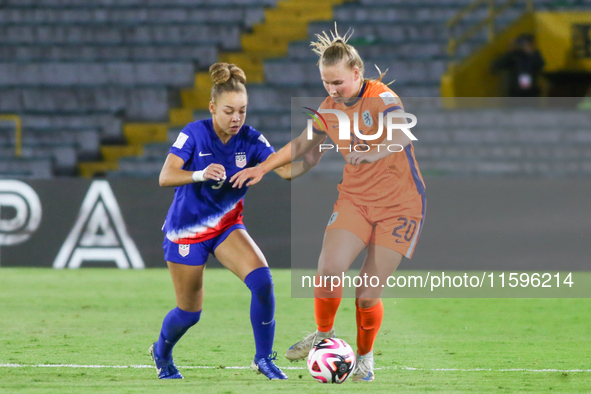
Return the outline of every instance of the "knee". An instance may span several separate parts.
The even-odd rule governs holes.
[[[334,254],[323,253],[319,259],[318,264],[318,275],[332,277],[337,277],[341,278],[346,272],[352,261],[347,261],[347,257]]]
[[[330,278],[335,277],[341,278],[345,272],[339,265],[336,261],[327,260],[319,264],[317,274],[321,277],[330,280]]]
[[[172,310],[169,314],[172,322],[173,320],[177,326],[186,326],[190,327],[196,324],[200,320],[201,312],[201,308],[197,311],[192,311],[180,309],[178,306]]]
[[[365,309],[370,308],[378,304],[380,300],[380,298],[358,298],[356,301],[356,305],[361,309]]]
[[[245,283],[251,292],[259,298],[263,303],[267,300],[272,297],[273,293],[273,283],[269,268],[267,267],[262,267],[254,270],[246,276]]]

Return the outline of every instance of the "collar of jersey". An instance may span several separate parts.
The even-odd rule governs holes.
[[[206,129],[210,132],[212,141],[216,144],[222,147],[227,149],[227,147],[232,146],[231,142],[234,143],[235,137],[237,137],[240,133],[245,125],[243,125],[238,134],[234,136],[231,137],[226,144],[223,144],[221,140],[215,131],[213,127],[213,119],[211,118],[206,120],[205,125]]]
[[[357,97],[357,98],[350,103],[344,102],[345,106],[350,107],[356,104],[360,99],[363,95],[366,87],[367,82],[365,80],[360,91]]]

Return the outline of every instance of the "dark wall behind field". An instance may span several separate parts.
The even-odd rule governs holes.
[[[591,270],[591,181],[587,179],[526,179],[426,178],[427,211],[424,227],[412,260],[404,259],[399,269],[475,270],[479,269],[548,270]],[[322,234],[331,214],[334,201],[338,195],[335,186],[339,179],[303,179],[294,181],[292,191],[292,236],[293,240],[292,261],[295,268],[312,267],[316,264],[321,245]],[[361,264],[361,257],[356,264]]]
[[[521,179],[427,178],[427,214],[424,228],[413,259],[403,261],[401,269],[467,270],[472,269],[555,270],[591,270],[591,181],[586,179]],[[252,237],[262,249],[271,267],[312,267],[316,264],[324,230],[337,195],[336,188],[337,180],[312,175],[291,182],[269,179],[250,189],[246,197],[244,221]],[[0,226],[0,266],[51,266],[74,225],[91,181],[78,179],[25,182],[38,194],[43,212],[39,227],[26,242],[15,245],[6,245],[7,231]],[[158,187],[156,179],[110,179],[109,184],[115,196],[128,231],[139,251],[146,267],[164,267],[161,227],[174,193],[173,189]],[[5,192],[0,191],[0,221],[9,221],[15,217],[14,208],[6,206]],[[116,266],[112,262],[88,262],[81,266]],[[210,259],[210,266],[220,266],[214,259]]]

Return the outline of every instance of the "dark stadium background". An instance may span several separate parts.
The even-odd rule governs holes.
[[[375,0],[302,2],[263,0],[210,2],[205,0],[92,0],[5,0],[0,2],[0,180],[19,180],[33,187],[43,207],[40,225],[25,241],[13,245],[10,235],[27,233],[26,221],[16,226],[17,207],[11,205],[19,192],[3,188],[0,193],[0,266],[51,266],[76,221],[83,200],[93,180],[106,179],[114,193],[130,236],[137,247],[146,267],[163,267],[161,227],[173,190],[158,188],[157,177],[171,142],[186,122],[208,117],[209,86],[207,67],[217,61],[235,62],[247,72],[250,104],[246,123],[258,128],[277,149],[290,139],[291,97],[323,97],[315,56],[308,45],[316,33],[333,28],[336,20],[341,33],[353,28],[352,40],[366,63],[367,76],[376,77],[375,64],[388,72],[385,78],[418,117],[416,155],[427,184],[428,209],[424,230],[413,261],[403,261],[402,269],[550,269],[589,270],[589,177],[591,170],[591,112],[585,110],[591,72],[591,4],[588,0],[566,1],[553,0],[498,2],[493,10],[488,3],[468,0],[424,1]],[[246,198],[245,223],[273,267],[290,267],[294,251],[310,268],[315,264],[323,231],[334,197],[342,162],[327,156],[309,176],[289,183],[271,177],[250,190]],[[541,81],[543,97],[518,102],[493,98],[505,96],[503,76],[490,73],[490,62],[505,51],[515,38],[524,33],[533,33],[546,62]],[[112,261],[87,261],[82,266],[116,266]],[[453,20],[469,4],[478,4],[457,23]],[[478,25],[477,32],[464,41],[461,34]],[[113,230],[113,217],[105,217]]]

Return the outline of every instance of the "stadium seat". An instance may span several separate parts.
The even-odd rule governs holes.
[[[35,154],[53,144],[73,145],[77,151],[72,156],[80,160],[98,160],[101,156],[100,143],[124,143],[123,123],[131,121],[163,121],[167,119],[172,90],[193,86],[196,70],[206,69],[217,60],[221,50],[232,51],[241,49],[240,33],[264,19],[265,8],[276,5],[276,0],[96,0],[92,1],[72,0],[3,1],[0,10],[0,98],[0,113],[17,113],[23,123],[23,144],[31,147],[27,154]],[[10,144],[13,137],[0,131],[0,142]],[[66,172],[59,165],[54,172],[59,175]]]
[[[90,63],[66,62],[47,62],[23,64],[0,62],[0,87],[11,86],[49,86],[53,87],[66,86],[101,86],[105,85],[130,86],[160,86],[181,87],[193,83],[194,69],[191,63],[124,62],[96,62]]]
[[[42,158],[17,158],[0,155],[0,178],[11,178],[34,179],[51,179],[54,175],[52,169],[52,160],[50,156],[46,155]]]
[[[8,45],[0,46],[0,59],[10,59],[19,64],[47,62],[67,62],[71,61],[82,62],[145,62],[165,61],[184,62],[193,62],[197,68],[204,69],[217,61],[218,50],[215,44],[187,44],[165,43],[127,45],[91,44],[79,45],[66,43],[57,45],[38,45],[34,44],[18,45]]]
[[[20,24],[16,25],[0,26],[0,44],[24,45],[37,44],[85,44],[98,43],[104,45],[118,45],[161,44],[173,42],[185,44],[200,44],[213,43],[226,50],[240,50],[240,27],[235,24],[213,25],[185,23],[172,23],[163,25],[149,24],[139,26],[111,25],[94,25],[76,24],[60,25],[46,24],[28,25]]]
[[[447,67],[447,21],[473,0],[363,0],[334,5],[331,20],[313,20],[280,56],[269,35],[269,55],[261,56],[252,50],[252,40],[268,30],[277,36],[289,36],[303,26],[299,8],[278,8],[283,14],[271,16],[268,7],[278,7],[277,0],[42,0],[4,0],[0,15],[0,113],[19,113],[23,123],[23,144],[29,148],[27,155],[53,154],[58,141],[74,149],[77,160],[96,160],[106,153],[98,144],[132,142],[129,152],[143,152],[143,158],[121,158],[120,169],[110,175],[157,174],[181,123],[210,116],[205,107],[210,86],[207,75],[197,75],[218,60],[235,62],[245,69],[249,81],[264,81],[249,85],[249,109],[247,123],[258,129],[277,147],[290,139],[292,97],[325,97],[325,92],[318,79],[317,58],[308,45],[317,33],[332,29],[335,20],[342,35],[350,28],[354,31],[351,41],[366,63],[366,74],[369,78],[378,76],[374,64],[387,73],[384,79],[405,101],[406,106],[421,113],[420,132],[421,148],[417,152],[423,170],[449,174],[506,173],[532,173],[554,169],[531,163],[529,167],[512,163],[520,153],[530,159],[543,153],[554,135],[566,136],[562,131],[552,134],[551,127],[562,129],[566,125],[577,132],[568,134],[569,138],[587,141],[586,114],[572,111],[532,111],[531,116],[494,111],[444,111],[438,98],[441,75]],[[582,168],[578,163],[589,141],[574,149],[569,146],[553,155],[563,170]],[[484,30],[457,48],[457,58],[465,58],[486,42],[488,34]],[[524,4],[518,1],[497,22],[497,29],[503,29],[524,11]],[[130,122],[146,122],[146,133],[159,138],[138,138],[143,129],[136,127],[133,135],[123,133],[124,125]],[[456,28],[461,32],[488,14],[484,5]],[[0,143],[8,146],[14,142],[12,133],[0,130]],[[536,0],[536,8],[551,9],[557,5],[554,0]],[[528,150],[525,141],[534,136],[541,147]],[[62,174],[68,171],[54,163],[51,172]],[[461,160],[470,162],[470,170],[459,170]],[[113,157],[119,157],[126,149],[108,150]],[[283,17],[290,10],[299,16],[291,20]],[[484,146],[493,142],[500,145],[490,149]],[[482,155],[484,164],[478,164],[477,155]],[[260,23],[266,18],[271,20],[269,26]],[[441,128],[441,121],[454,130]],[[176,111],[184,114],[177,118],[172,115]],[[330,162],[327,168],[340,168]],[[181,101],[184,108],[174,109]],[[478,126],[479,133],[469,132]]]
[[[26,24],[30,25],[37,24],[81,24],[92,25],[111,24],[115,23],[129,26],[151,24],[155,23],[160,24],[191,23],[197,24],[212,23],[235,23],[250,28],[264,18],[264,8],[261,4],[247,5],[241,5],[233,7],[214,5],[208,5],[197,8],[193,5],[157,5],[149,7],[141,6],[131,6],[99,5],[90,2],[87,6],[69,7],[62,7],[40,6],[33,8],[25,6],[0,9],[0,21],[4,24]]]
[[[0,112],[15,113],[32,113],[41,112],[58,115],[68,113],[83,115],[99,112],[119,113],[129,120],[137,119],[150,120],[159,120],[165,118],[168,110],[167,91],[165,86],[157,88],[145,87],[128,88],[116,86],[107,86],[88,88],[78,86],[74,87],[12,87],[3,89],[3,96],[0,100]],[[118,130],[117,134],[121,135],[122,131]]]

